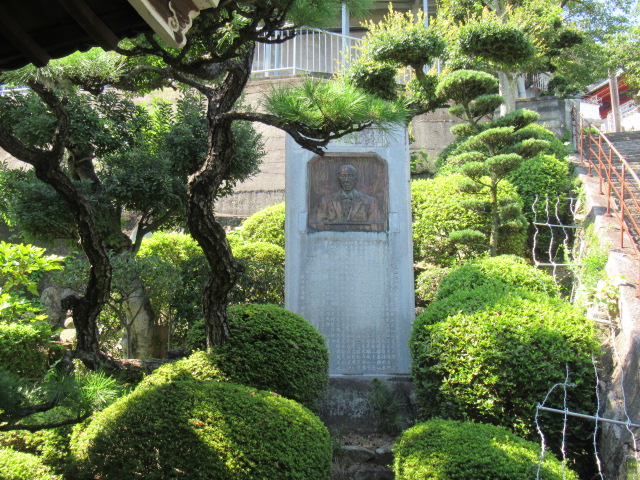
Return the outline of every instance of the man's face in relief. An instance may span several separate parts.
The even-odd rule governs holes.
[[[355,188],[357,181],[357,173],[354,167],[349,165],[347,166],[343,166],[340,168],[338,177],[341,188],[347,193],[351,192]]]

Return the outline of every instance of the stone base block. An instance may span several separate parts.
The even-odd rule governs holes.
[[[417,416],[415,397],[411,378],[407,376],[362,376],[350,375],[348,376],[331,376],[327,392],[319,413],[320,417],[330,430],[335,433],[346,432],[371,433],[388,433],[381,431],[381,425],[396,423],[400,429],[404,429],[414,424]],[[382,386],[377,387],[374,379],[380,380]]]

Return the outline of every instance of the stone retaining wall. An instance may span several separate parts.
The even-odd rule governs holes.
[[[586,198],[584,226],[592,223],[602,245],[609,249],[609,255],[606,267],[607,276],[612,279],[619,278],[619,302],[620,320],[611,328],[603,327],[603,346],[604,354],[601,360],[605,374],[600,380],[599,389],[602,405],[600,416],[604,418],[640,424],[640,298],[636,296],[638,284],[638,260],[631,249],[628,236],[625,240],[625,247],[620,247],[620,227],[615,217],[606,217],[606,196],[598,193],[598,178],[586,176],[586,168],[578,167],[579,177],[584,186]],[[608,480],[631,480],[639,477],[630,474],[634,468],[637,476],[640,471],[635,463],[636,455],[640,456],[640,452],[633,453],[634,442],[631,431],[638,435],[638,429],[605,422],[601,422],[599,450],[604,476]],[[582,412],[592,415],[596,412]]]

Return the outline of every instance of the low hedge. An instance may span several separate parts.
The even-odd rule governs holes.
[[[578,480],[578,476],[567,468],[563,468],[561,462],[547,452],[538,477],[540,445],[523,439],[510,432],[505,428],[470,422],[461,422],[437,419],[420,424],[405,431],[396,442],[394,449],[394,468],[396,480],[527,480],[537,478],[541,480]]]
[[[213,348],[211,360],[222,375],[232,381],[264,390],[271,390],[314,409],[327,388],[328,380],[328,353],[323,336],[304,318],[285,309],[274,305],[247,305],[231,306],[228,311],[230,339],[224,344]],[[191,331],[192,344],[204,349],[204,325],[200,325],[198,330]]]
[[[328,431],[319,419],[305,408],[276,394],[228,382],[173,381],[138,389],[95,416],[86,428],[73,436],[71,444],[76,463],[78,479],[131,480],[142,478],[149,480],[181,479],[196,480],[256,480],[260,479],[299,480],[329,480],[332,449]]]
[[[37,456],[27,453],[19,452],[6,448],[0,448],[0,479],[5,480],[62,480],[63,477],[55,474],[49,467],[45,466]]]
[[[437,294],[437,298],[441,299],[461,290],[472,290],[486,284],[494,285],[498,283],[514,289],[522,289],[527,291],[543,293],[551,297],[558,297],[558,290],[552,277],[544,272],[529,264],[522,258],[512,255],[502,255],[495,257],[487,257],[469,262],[451,271],[442,278]]]

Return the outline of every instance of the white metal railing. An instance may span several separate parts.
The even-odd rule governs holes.
[[[6,85],[0,85],[0,96],[11,94],[22,93],[26,93],[24,92],[28,91],[28,87],[10,87]]]
[[[357,58],[359,54],[359,49],[355,48],[360,41],[358,38],[312,28],[300,28],[295,31],[295,35],[292,39],[276,44],[257,44],[252,69],[254,76],[261,76],[265,77],[283,75],[295,75],[305,73],[320,73],[327,74],[344,73],[349,63]],[[276,38],[283,34],[276,32]]]

